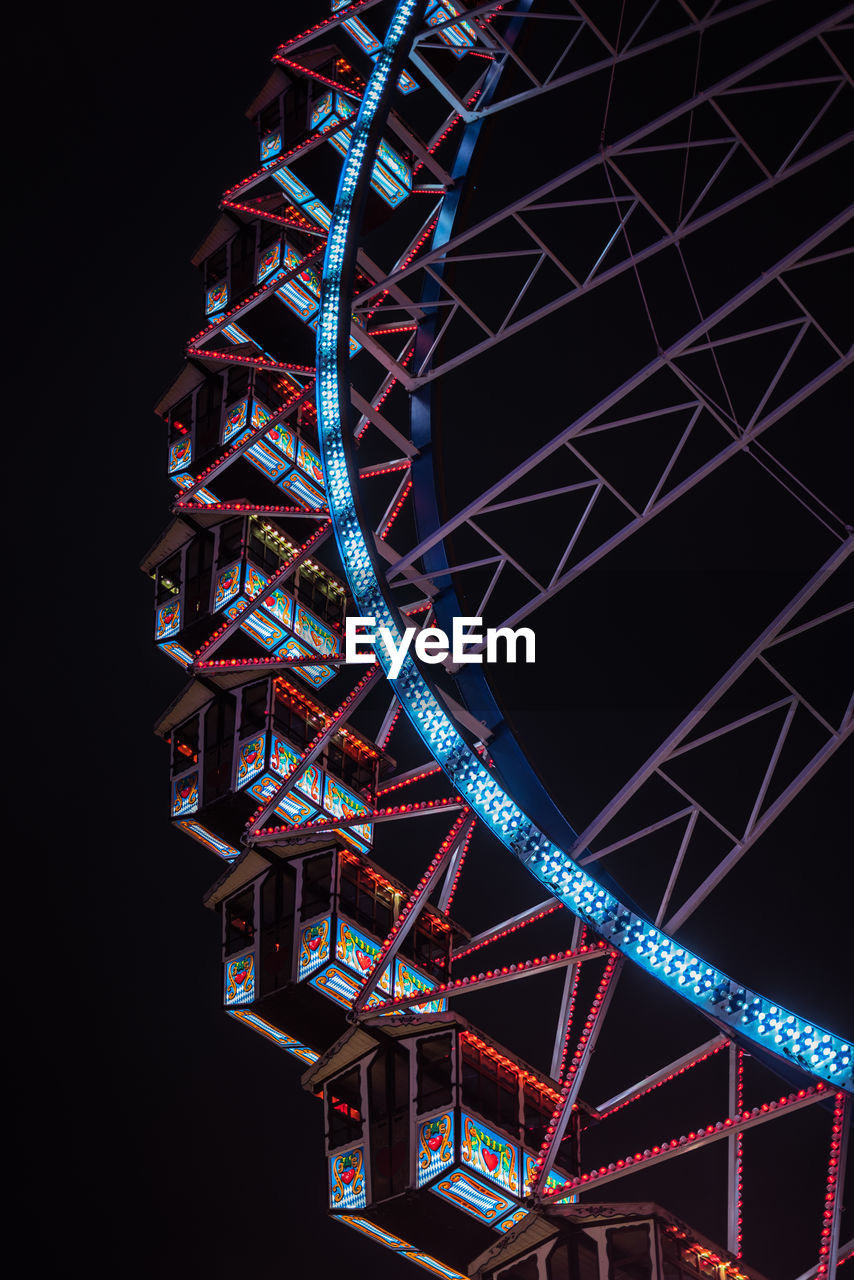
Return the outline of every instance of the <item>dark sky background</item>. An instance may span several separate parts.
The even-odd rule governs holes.
[[[255,166],[255,137],[242,112],[260,85],[277,42],[327,11],[321,0],[284,6],[152,6],[107,17],[91,8],[22,11],[12,51],[19,90],[9,119],[13,145],[7,310],[20,349],[7,390],[20,564],[29,568],[10,600],[18,665],[8,667],[14,752],[29,763],[16,785],[8,854],[27,869],[16,916],[26,922],[25,1013],[32,1022],[19,1060],[25,1087],[34,1076],[38,1091],[27,1150],[39,1226],[34,1246],[52,1262],[67,1259],[89,1275],[226,1278],[238,1272],[262,1280],[300,1271],[403,1277],[414,1270],[326,1219],[320,1111],[299,1089],[300,1065],[228,1020],[220,1010],[219,922],[199,901],[221,868],[167,823],[167,755],[150,726],[178,687],[178,673],[151,645],[151,591],[136,564],[164,525],[172,488],[166,483],[162,432],[150,408],[177,372],[186,339],[201,326],[200,285],[189,258],[213,221],[220,192]],[[781,918],[806,950],[819,949],[840,987],[819,991],[807,955],[781,998],[826,1013],[829,1024],[844,1031],[842,990],[851,966],[835,904],[846,877],[851,825],[835,797],[850,776],[850,752],[785,820],[793,859],[812,858],[817,832],[827,861],[816,908],[799,920],[791,903],[791,863],[773,884],[745,873],[730,919],[734,960],[751,952],[757,913],[764,931]],[[524,733],[539,740],[538,764],[547,772],[553,741],[587,786],[585,740],[600,754],[631,720],[653,721],[653,739],[675,722],[670,710],[637,697],[628,707],[618,681],[608,698],[581,700],[573,744],[540,730],[547,694],[507,686],[508,701]],[[590,661],[620,667],[611,629]],[[630,560],[618,569],[643,601],[648,586]],[[647,636],[645,658],[673,668],[675,658]],[[585,611],[614,591],[613,577],[592,588]],[[568,699],[562,679],[555,706],[562,715]],[[756,578],[742,584],[745,599],[755,596]],[[703,611],[697,605],[693,633],[703,632]],[[698,1123],[723,1116],[716,1103]]]

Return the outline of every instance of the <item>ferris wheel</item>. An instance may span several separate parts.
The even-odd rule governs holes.
[[[725,1149],[714,1194],[731,1256],[742,1256],[743,1219],[759,1235],[743,1173],[744,1145],[803,1111],[829,1152],[816,1237],[817,1264],[803,1276],[831,1275],[852,1250],[842,1232],[844,1149],[851,1116],[851,1045],[807,1008],[788,1009],[763,992],[769,985],[729,965],[747,954],[727,933],[748,918],[756,945],[753,973],[780,972],[807,932],[794,922],[813,890],[808,849],[775,869],[773,843],[805,785],[837,768],[852,731],[850,482],[844,482],[844,433],[850,430],[851,323],[841,281],[851,262],[852,78],[847,52],[854,8],[765,4],[461,4],[443,0],[360,1],[281,45],[273,59],[284,74],[309,82],[310,133],[289,150],[282,130],[261,131],[262,168],[224,194],[224,211],[314,236],[314,250],[259,258],[255,292],[236,304],[208,289],[209,326],[190,345],[198,359],[254,361],[291,379],[284,409],[256,419],[248,402],[223,457],[186,481],[176,510],[238,508],[208,486],[300,405],[315,405],[320,469],[291,478],[288,493],[317,524],[300,547],[186,662],[196,676],[226,668],[292,667],[351,684],[317,737],[277,775],[247,827],[245,845],[260,854],[345,832],[372,830],[391,870],[416,882],[349,1003],[356,1027],[419,1008],[426,988],[398,993],[382,982],[431,897],[442,916],[467,895],[488,911],[510,902],[452,950],[456,968],[487,947],[483,971],[432,985],[440,1000],[520,990],[550,1042],[549,1075],[559,1086],[526,1182],[527,1206],[621,1197],[624,1179]],[[388,634],[371,667],[348,671],[332,644],[253,660],[213,657],[297,564],[332,551],[333,536],[355,614]],[[674,629],[662,652],[691,671],[672,719],[658,711],[640,737],[612,705],[617,740],[592,738],[602,799],[591,807],[569,764],[584,753],[572,706],[589,707],[598,643],[638,681],[638,607],[647,629]],[[376,745],[394,744],[398,768],[376,788],[372,807],[280,822],[283,802],[339,726],[384,696]],[[759,545],[775,587],[708,613],[645,581],[627,616],[603,588],[602,570],[616,563],[618,587],[656,556],[683,592],[696,577],[696,549],[684,557],[692,510],[707,541],[737,571]],[[272,288],[316,333],[316,366],[284,361],[266,336],[247,357],[252,307]],[[639,1150],[626,1116],[668,1087],[680,1088],[691,1133],[653,1134]],[[297,166],[340,155],[335,200],[311,226],[320,201]],[[401,852],[400,831],[453,814],[451,829],[417,874],[418,839]],[[571,1176],[555,1172],[573,1115],[583,1103],[595,1121]],[[536,664],[489,665],[490,644],[519,655],[536,635]],[[784,875],[789,915],[767,910],[762,885]],[[603,1102],[590,1096],[604,1058],[623,1081]],[[512,963],[507,948],[539,934],[555,949]],[[263,190],[274,178],[291,202],[286,218]],[[464,649],[436,652],[463,618]],[[787,1082],[760,1098],[754,1091],[777,1075]],[[418,661],[402,635],[418,627]]]

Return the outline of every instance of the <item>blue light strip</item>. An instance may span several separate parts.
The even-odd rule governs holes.
[[[852,1089],[850,1044],[735,982],[624,905],[560,849],[524,813],[467,745],[432,693],[413,660],[407,657],[392,687],[419,735],[458,791],[486,825],[531,872],[574,913],[587,922],[616,950],[734,1033],[839,1088]],[[423,10],[423,0],[400,0],[364,94],[341,175],[327,243],[317,338],[317,406],[320,444],[330,512],[340,553],[357,612],[390,629],[399,642],[401,630],[396,614],[384,596],[360,522],[349,472],[344,432],[349,421],[349,318],[352,307],[349,285],[358,232],[359,215],[373,163],[368,143],[384,121],[396,63],[406,50]],[[380,645],[376,650],[387,675],[389,658]]]

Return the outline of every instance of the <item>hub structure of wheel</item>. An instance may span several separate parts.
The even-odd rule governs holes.
[[[358,0],[329,14],[282,43],[249,114],[259,129],[260,165],[222,195],[219,217],[194,260],[204,273],[205,324],[158,410],[167,422],[174,519],[142,564],[156,581],[155,640],[190,679],[157,724],[171,746],[172,821],[226,863],[205,903],[223,914],[223,1000],[229,1014],[305,1064],[304,1087],[323,1096],[331,1215],[438,1276],[831,1277],[854,1250],[843,1194],[853,1081],[846,1017],[845,779],[852,726],[851,261],[854,6],[767,2]],[[576,1251],[563,1271],[533,1245],[552,1231]]]

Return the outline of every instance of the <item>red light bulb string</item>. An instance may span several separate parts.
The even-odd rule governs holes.
[[[173,505],[173,511],[179,513],[183,511],[190,512],[234,511],[252,514],[266,514],[279,516],[294,515],[305,515],[306,508],[289,506],[263,505],[235,502],[195,503],[178,500]]]
[[[599,1113],[599,1119],[602,1120],[684,1074],[689,1070],[730,1046],[731,1042],[726,1040],[703,1053],[698,1055],[687,1063],[648,1086],[635,1092],[612,1107]]]
[[[743,1136],[740,1131],[735,1137],[736,1155],[736,1183],[735,1187],[736,1205],[736,1243],[735,1253],[737,1258],[742,1258],[743,1240]],[[736,1113],[742,1113],[744,1105],[744,1052],[739,1048],[736,1055]]]
[[[288,67],[309,78],[358,101],[362,98],[364,90],[364,83],[360,81],[362,85],[361,90],[346,85],[332,79],[314,70],[304,67],[299,63],[286,57],[278,51],[273,57],[272,61]]]
[[[576,1077],[584,1059],[588,1044],[594,1032],[606,994],[617,968],[618,952],[611,952],[591,1006],[561,1090],[561,1099],[553,1113],[546,1131],[546,1136],[533,1166],[530,1181],[530,1191],[534,1192],[541,1177],[545,1164],[550,1152]]]
[[[562,903],[558,903],[542,910],[524,920],[498,931],[486,938],[457,953],[453,959],[461,959],[531,924],[535,923],[554,912],[562,909]]]
[[[395,521],[400,513],[413,486],[413,482],[410,478],[406,483],[386,523],[379,536],[381,540],[385,540]]]
[[[401,713],[401,707],[399,703],[392,718],[387,731],[382,740],[377,744],[380,750],[385,750],[392,733]]]
[[[561,1060],[557,1078],[559,1082],[563,1080],[570,1039],[580,975],[581,967],[577,964],[574,969],[562,1050]],[[587,930],[583,924],[579,938],[579,945],[585,945]]]
[[[315,531],[282,566],[259,590],[250,594],[247,588],[247,594],[249,598],[236,615],[216,629],[200,648],[195,651],[194,657],[198,659],[226,630],[232,628],[236,622],[239,626],[239,621],[249,607],[251,601],[256,599],[259,595],[269,593],[287,576],[287,571],[296,559],[308,552],[312,547],[328,529],[329,521],[324,521]]]
[[[327,233],[316,226],[306,218],[301,217],[297,221],[293,216],[288,218],[282,216],[246,203],[223,198],[221,202],[223,208],[231,208],[238,212],[244,212],[257,219],[268,223],[303,232],[318,238],[324,245],[328,237]],[[291,205],[292,212],[299,214],[299,209]]]
[[[569,1179],[559,1188],[545,1188],[543,1198],[554,1199],[566,1198],[566,1193],[580,1189],[602,1178],[610,1177],[648,1161],[659,1161],[677,1150],[684,1151],[717,1139],[740,1124],[754,1125],[763,1122],[766,1116],[822,1098],[827,1091],[827,1086],[821,1081],[816,1085],[801,1089],[713,1124],[698,1129],[676,1139],[672,1139],[635,1153],[610,1164]],[[824,1272],[817,1271],[817,1276],[830,1274],[826,1267]]]
[[[846,1107],[846,1095],[840,1091],[835,1096],[832,1128],[825,1197],[820,1240],[819,1260],[816,1272],[816,1280],[831,1276],[831,1254],[833,1249],[834,1219],[836,1215],[839,1186],[841,1156]]]
[[[348,709],[369,682],[375,678],[377,667],[373,664],[368,671],[341,704],[333,714],[324,716],[324,722],[320,730],[302,753],[299,763],[284,780],[280,789],[282,799],[286,795],[293,777],[316,749],[332,727],[348,714]],[[268,801],[255,811],[246,825],[247,830],[252,828],[266,810],[270,809],[272,801]],[[263,833],[256,829],[251,834],[258,835]]]
[[[411,462],[408,458],[401,461],[387,466],[373,467],[366,468],[360,472],[360,479],[372,478],[409,469],[411,466]]]
[[[396,377],[390,376],[383,390],[376,401],[372,403],[374,409],[378,411],[398,381]],[[410,338],[405,345],[404,353],[399,360],[400,367],[405,367],[410,361],[414,353],[414,338]],[[355,433],[355,440],[360,441],[366,430],[371,425],[370,420],[366,418],[364,423]],[[383,297],[379,298],[377,306],[381,303]]]
[[[475,830],[475,823],[472,819],[469,829],[461,849],[456,871],[454,878],[445,906],[445,915],[449,914],[453,900],[459,881],[464,862]]]
[[[390,930],[371,969],[370,974],[381,972],[395,940],[409,917],[422,899],[427,897],[439,873],[448,853],[467,820],[471,818],[471,812],[466,806],[458,816],[436,854],[431,861]]]
[[[393,817],[434,811],[449,806],[462,806],[464,802],[459,795],[455,795],[423,802],[366,811],[341,820],[333,819],[324,816],[302,823],[289,823],[253,830],[251,834],[255,837],[263,837],[291,832],[297,829],[318,829],[323,833],[355,825],[370,825],[376,821]],[[254,816],[250,821],[257,820]]]
[[[433,988],[433,996],[438,997],[450,996],[462,991],[485,985],[496,985],[507,980],[510,974],[527,975],[541,969],[547,970],[564,963],[567,958],[586,956],[592,958],[604,950],[606,944],[601,941],[572,952],[559,952],[541,956],[518,963],[504,966],[441,983]],[[407,1005],[413,1003],[406,997],[401,997],[374,1008],[378,1012]]]
[[[415,774],[411,777],[385,787],[378,787],[376,794],[379,797],[412,785],[425,778],[442,771],[442,765],[436,764]]]

